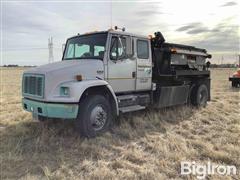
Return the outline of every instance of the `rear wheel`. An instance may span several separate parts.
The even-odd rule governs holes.
[[[191,95],[191,101],[194,106],[201,107],[205,107],[207,105],[208,95],[209,97],[208,93],[208,89],[206,85],[205,84],[201,84],[199,85],[194,87],[194,88]]]
[[[101,95],[91,95],[87,97],[80,103],[78,116],[76,121],[76,125],[77,129],[82,136],[89,137],[95,137],[95,136],[103,133],[108,130],[111,124],[113,117],[112,119],[111,111],[111,107],[108,100],[103,96]]]
[[[237,87],[238,86],[238,82],[233,80],[232,83],[232,87]]]

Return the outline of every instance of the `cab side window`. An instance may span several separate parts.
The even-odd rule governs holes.
[[[148,41],[144,40],[137,40],[137,57],[141,59],[148,59],[149,57],[149,45]]]
[[[113,60],[117,60],[117,56],[118,52],[117,54],[118,44],[118,37],[112,37],[111,41],[110,52],[110,58]]]
[[[126,38],[122,37],[113,36],[111,40],[110,55],[111,60],[113,60],[124,59],[126,56]]]

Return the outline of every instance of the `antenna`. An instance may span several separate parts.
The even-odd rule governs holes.
[[[53,50],[53,39],[51,36],[48,40],[48,44],[49,54],[49,63],[52,63],[54,61]]]
[[[112,0],[110,2],[110,26],[112,29]]]

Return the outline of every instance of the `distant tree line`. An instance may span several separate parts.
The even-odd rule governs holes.
[[[229,64],[231,63],[227,64],[210,64],[210,68],[233,68],[240,67],[240,66],[235,64]],[[16,64],[11,64],[7,65],[3,65],[3,67],[36,67],[36,65],[28,65],[20,66]]]
[[[210,64],[210,68],[234,68],[239,67],[239,65],[233,64]]]
[[[7,65],[2,66],[4,67],[19,67],[19,65],[15,64],[11,64]]]
[[[36,67],[36,65],[28,65],[20,66],[16,64],[11,64],[7,65],[3,65],[3,67]]]

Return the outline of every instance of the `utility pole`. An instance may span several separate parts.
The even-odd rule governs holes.
[[[49,63],[52,63],[54,61],[53,50],[53,39],[51,36],[48,40],[48,44],[49,54]]]

